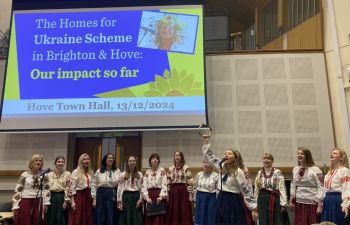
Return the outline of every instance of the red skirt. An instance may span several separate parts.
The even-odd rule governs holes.
[[[317,205],[310,204],[296,203],[295,202],[294,221],[294,225],[305,225],[316,224],[318,223],[317,218]]]
[[[146,204],[143,205],[145,205],[144,210],[144,216],[145,214],[144,220],[144,224],[147,225],[166,225],[166,215],[165,215],[147,216],[147,211]],[[156,200],[159,196],[161,189],[159,188],[150,188],[152,189],[148,189],[148,193],[149,197],[154,203]],[[166,201],[164,200],[163,200],[161,201]]]
[[[174,183],[176,184],[171,184],[169,194],[168,220],[168,224],[171,225],[192,225],[193,223],[192,210],[191,203],[189,200],[189,195],[186,184],[182,183]]]
[[[71,208],[69,210],[69,218],[68,216],[69,225],[93,225],[92,206],[92,200],[91,193],[90,189],[83,189],[85,190],[77,191],[74,199],[76,206],[76,211]]]
[[[45,225],[46,223],[43,211],[41,212],[43,213],[39,216],[40,209],[39,208],[40,206],[42,211],[43,209],[42,200],[43,199],[37,198],[32,198],[30,199],[26,198],[22,198],[20,201],[19,205],[19,209],[18,209],[15,217],[14,218],[14,225]]]

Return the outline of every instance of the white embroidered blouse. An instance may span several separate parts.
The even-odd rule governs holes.
[[[309,167],[305,167],[297,166],[293,170],[293,178],[291,184],[290,199],[295,199],[296,202],[306,204],[312,204],[314,205],[322,203],[324,194],[324,190],[323,185],[324,179],[322,171],[316,166]]]
[[[188,192],[191,194],[193,193],[193,179],[192,174],[188,166],[186,165],[184,165],[184,166],[178,169],[174,166],[169,167],[168,177],[168,181],[169,191],[171,187],[170,185],[176,183],[182,183],[186,184]]]
[[[119,169],[117,168],[116,170],[112,171],[113,170],[103,172],[103,174],[100,170],[100,169],[97,170],[92,178],[91,187],[91,194],[92,198],[96,198],[96,193],[98,188],[101,187],[105,187],[114,188],[118,187],[118,183],[120,182],[120,177],[121,173]]]
[[[85,173],[82,177],[78,177],[78,170],[76,169],[72,172],[69,187],[69,196],[75,195],[77,190],[78,191],[84,190],[88,188],[91,188],[91,183],[92,175],[88,174],[90,173]]]
[[[140,178],[132,178],[130,174],[129,178],[126,180],[124,179],[125,177],[126,172],[124,171],[125,172],[121,173],[120,180],[120,182],[118,186],[117,197],[117,201],[122,201],[123,192],[125,191],[141,191],[142,186],[143,176],[141,172],[138,172],[138,177]],[[140,200],[142,200],[142,193],[140,192]]]
[[[50,191],[53,192],[64,192],[64,200],[67,202],[71,201],[68,195],[68,188],[70,180],[71,174],[69,171],[64,171],[59,175],[55,172],[57,171],[53,171],[49,173],[48,174],[49,181],[50,187]]]
[[[218,191],[218,187],[219,175],[217,172],[212,172],[208,174],[207,174],[202,171],[201,171],[195,176],[194,181],[194,187],[193,185],[194,191],[194,201],[196,201],[196,195],[197,191],[211,193],[215,193]]]
[[[271,168],[271,170],[270,171],[266,171],[267,176],[264,176],[263,171],[264,170],[260,170],[257,174],[255,181],[255,186],[254,195],[257,200],[260,189],[265,189],[270,191],[274,191],[278,190],[280,194],[280,205],[284,207],[287,207],[288,203],[287,202],[287,197],[286,192],[285,181],[284,177],[282,173],[279,169]]]
[[[19,204],[22,198],[27,198],[32,199],[36,198],[40,187],[40,179],[43,177],[39,175],[40,171],[34,175],[30,170],[23,172],[20,176],[17,182],[15,189],[15,193],[13,197],[12,196],[13,205],[12,209],[19,209]],[[49,179],[47,175],[44,175],[43,180],[43,189],[41,195],[43,202],[44,205],[50,205],[50,188]]]
[[[218,189],[224,191],[238,194],[242,193],[245,202],[248,208],[251,210],[255,209],[257,207],[257,203],[255,198],[254,198],[251,186],[247,180],[245,176],[245,173],[239,167],[236,172],[236,174],[230,174],[229,176],[226,174],[222,174],[222,178],[221,176],[222,182],[219,178],[218,185]],[[210,144],[203,144],[202,149],[203,155],[208,162],[210,164],[216,167],[217,168],[219,168],[219,163],[221,159],[215,157],[215,156],[210,148]],[[224,178],[227,176],[227,179]]]
[[[341,194],[342,202],[341,207],[348,208],[350,207],[350,171],[347,167],[343,167],[338,169],[333,170],[333,172],[330,171],[326,174],[324,182],[324,188],[326,193],[329,192],[340,192]]]
[[[160,196],[164,200],[167,196],[167,179],[166,172],[164,168],[158,167],[156,171],[151,170],[153,169],[148,169],[145,173],[144,178],[143,176],[142,190],[142,194],[144,199],[147,200],[149,197],[148,193],[148,189],[153,188],[159,188],[161,189]]]

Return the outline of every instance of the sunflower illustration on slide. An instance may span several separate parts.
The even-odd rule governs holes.
[[[195,80],[194,74],[188,74],[185,70],[180,72],[175,69],[173,69],[171,73],[169,70],[164,70],[163,75],[155,75],[155,81],[150,82],[146,84],[136,86],[119,90],[112,91],[99,94],[95,95],[98,97],[112,98],[117,97],[160,97],[167,96],[165,97],[178,96],[199,96],[203,95],[204,91],[204,87],[203,83]]]

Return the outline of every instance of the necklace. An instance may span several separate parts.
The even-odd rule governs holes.
[[[265,178],[271,178],[274,172],[275,168],[273,166],[269,175],[267,175],[264,167],[263,166],[262,174],[264,177]]]

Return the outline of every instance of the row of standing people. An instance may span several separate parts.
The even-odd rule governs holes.
[[[273,167],[273,155],[265,154],[263,158],[263,169],[259,171],[254,182],[256,187],[254,192],[248,170],[244,165],[240,153],[235,150],[225,150],[225,161],[222,166],[221,179],[219,174],[213,171],[213,167],[220,167],[220,160],[213,155],[209,142],[209,138],[205,138],[202,150],[205,158],[204,170],[196,175],[193,183],[191,173],[184,161],[184,155],[180,152],[176,152],[174,156],[174,166],[170,167],[168,173],[159,166],[160,160],[159,155],[153,154],[149,157],[150,168],[143,174],[137,170],[135,157],[129,156],[127,170],[122,173],[115,167],[113,154],[109,154],[104,157],[101,168],[93,175],[89,156],[85,153],[80,157],[77,168],[71,174],[64,170],[64,157],[59,157],[55,160],[56,170],[45,176],[40,176],[40,171],[43,165],[42,156],[34,155],[29,164],[30,169],[22,174],[15,189],[13,210],[15,215],[15,225],[21,225],[44,224],[46,219],[48,224],[66,224],[65,213],[63,209],[68,208],[68,225],[93,224],[92,206],[96,206],[96,215],[93,222],[98,225],[127,224],[163,225],[168,224],[192,224],[191,200],[195,200],[196,204],[195,224],[251,225],[259,216],[259,225],[271,224],[282,225],[281,211],[285,211],[289,205],[295,212],[294,224],[307,225],[316,223],[318,214],[321,214],[321,221],[329,221],[339,224],[346,224],[349,219],[348,212],[350,201],[350,174],[345,150],[333,149],[331,155],[331,165],[323,183],[322,171],[314,165],[310,150],[302,148],[298,149],[298,165],[293,170],[293,178],[291,188],[290,204],[288,204],[283,176],[280,170]],[[144,202],[168,203],[168,215],[147,216],[147,206],[142,216]],[[37,197],[41,177],[43,178],[43,188],[42,198]],[[119,214],[115,208],[115,204],[123,212]]]

